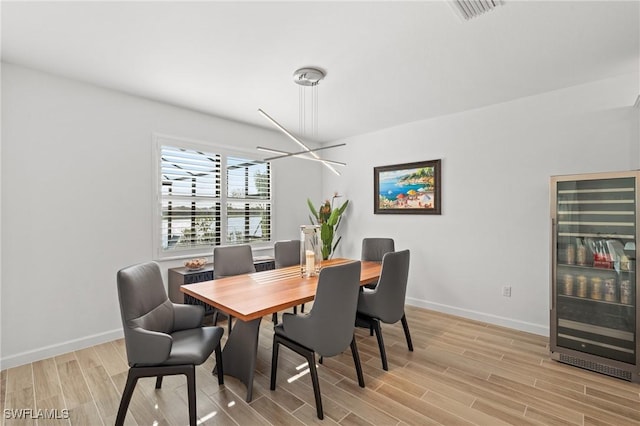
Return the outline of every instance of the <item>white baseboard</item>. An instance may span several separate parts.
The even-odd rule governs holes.
[[[123,337],[123,329],[119,329],[110,331],[72,340],[65,342],[36,349],[0,358],[0,370],[3,370],[37,361],[55,356],[82,349],[103,343],[115,340]]]
[[[408,297],[406,300],[407,304],[457,316],[501,326],[549,337],[549,324],[542,325],[531,323],[495,315],[461,308]]]
[[[5,357],[0,359],[0,370],[4,370],[81,349],[118,339],[123,337],[123,329],[118,329],[68,341]],[[513,319],[456,307],[408,297],[405,302],[410,305],[480,321],[549,337],[549,326],[530,323]]]

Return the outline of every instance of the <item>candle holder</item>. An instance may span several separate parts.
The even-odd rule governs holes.
[[[302,277],[308,277],[317,276],[320,271],[322,260],[322,256],[320,240],[320,226],[316,225],[301,225],[300,263],[301,273]]]

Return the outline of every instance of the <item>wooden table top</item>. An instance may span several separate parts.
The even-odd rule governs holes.
[[[249,321],[311,301],[315,298],[318,277],[301,278],[300,265],[290,267],[228,277],[220,279],[181,286],[181,291],[243,321]],[[361,268],[361,285],[377,282],[380,274],[381,267],[380,263],[364,261]],[[349,259],[332,259],[323,262],[323,267],[338,265],[353,261]]]

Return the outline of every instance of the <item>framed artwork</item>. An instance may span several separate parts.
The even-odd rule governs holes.
[[[374,168],[374,214],[426,214],[441,215],[441,159],[377,167]]]

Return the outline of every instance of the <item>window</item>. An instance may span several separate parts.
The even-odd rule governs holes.
[[[226,174],[227,180],[227,197],[226,210],[227,214],[226,231],[226,237],[227,243],[250,243],[254,241],[269,241],[271,225],[270,180],[270,164],[259,161],[252,161],[237,157],[227,157]]]
[[[158,255],[164,257],[209,253],[212,247],[218,245],[269,242],[271,238],[271,168],[270,163],[248,158],[247,154],[228,152],[221,148],[195,146],[183,141],[158,136],[159,196],[159,225],[154,232],[159,233]]]

